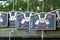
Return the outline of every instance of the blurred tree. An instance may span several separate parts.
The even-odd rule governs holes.
[[[27,11],[27,0],[15,0],[15,10],[18,11]],[[17,2],[16,3],[16,1],[17,1]]]
[[[60,0],[44,0],[44,11],[47,12],[53,10],[59,9],[60,7]],[[42,4],[43,2],[39,0],[29,0],[29,11],[36,12],[41,12],[42,10]],[[27,0],[14,0],[14,10],[17,11],[25,11],[23,12],[27,11]],[[0,2],[0,11],[11,11],[12,9],[13,3],[12,5],[13,1],[12,3],[13,0],[6,0],[6,4],[5,3],[4,6],[3,6]],[[8,3],[10,4],[7,6],[5,5]],[[4,8],[2,7],[6,7]]]

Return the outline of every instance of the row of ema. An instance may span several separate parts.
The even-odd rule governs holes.
[[[58,19],[56,24],[56,15],[55,16],[56,12],[55,13],[53,12],[46,13],[46,12],[37,13],[33,12],[17,12],[13,11],[8,13],[4,12],[0,12],[0,27],[7,27],[7,26],[11,27],[15,27],[19,29],[25,29],[38,30],[56,30],[56,26],[57,23],[57,28],[58,27],[60,26],[60,21],[58,16]]]

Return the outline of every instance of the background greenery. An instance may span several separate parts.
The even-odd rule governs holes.
[[[60,7],[60,0],[44,0],[44,11],[47,12],[52,10],[59,9]],[[33,0],[29,0],[29,11],[36,12],[41,12],[42,10],[42,5],[43,1]],[[14,0],[14,9],[16,11],[27,11],[27,0]],[[11,11],[13,6],[13,1],[12,3],[13,0],[6,0],[6,3],[3,5],[6,6],[6,7],[3,7],[1,3],[0,4],[0,11],[7,11],[5,12],[10,11]],[[5,5],[8,3],[10,4],[7,6]],[[38,11],[37,8],[37,7],[39,7]]]

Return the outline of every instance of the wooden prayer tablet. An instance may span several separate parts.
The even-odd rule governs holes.
[[[49,12],[52,14],[55,14],[56,16],[56,23],[57,25],[56,26],[57,28],[60,27],[60,9],[57,10]]]
[[[6,12],[0,12],[0,27],[7,27],[8,25],[8,13]]]
[[[10,12],[9,13],[9,27],[17,27],[15,26],[16,22],[16,18],[17,12],[13,11],[12,11]]]
[[[47,13],[49,14],[43,12],[42,13],[34,15],[31,16],[30,23],[30,30],[55,30],[56,28],[56,15],[54,14]]]
[[[29,29],[30,23],[30,18],[32,14],[33,13],[27,12],[23,12],[22,14],[18,14],[16,17],[17,20],[16,21],[17,24],[16,25],[17,28],[20,29]]]

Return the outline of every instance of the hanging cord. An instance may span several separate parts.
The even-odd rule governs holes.
[[[59,19],[59,13],[60,12],[56,11],[58,17]]]
[[[29,10],[29,0],[27,0],[27,13]]]
[[[42,12],[44,12],[44,0],[42,2]]]
[[[14,12],[14,0],[13,0],[13,4],[12,9]]]

